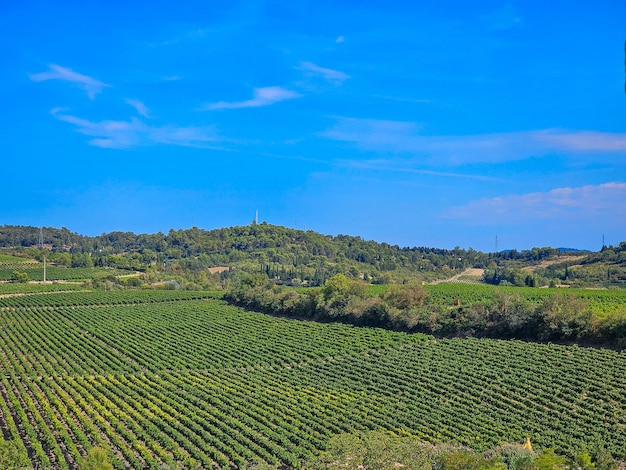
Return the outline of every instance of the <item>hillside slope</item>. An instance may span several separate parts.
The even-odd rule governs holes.
[[[139,234],[128,232],[113,232],[93,237],[80,235],[65,228],[43,228],[7,225],[0,227],[0,247],[4,252],[29,255],[41,260],[44,253],[36,249],[41,233],[49,262],[61,266],[84,267],[109,267],[141,271],[168,272],[174,276],[204,271],[228,276],[230,267],[252,272],[262,272],[278,283],[320,285],[337,273],[375,283],[402,282],[416,280],[427,282],[458,278],[467,268],[486,269],[484,280],[489,283],[534,286],[548,285],[552,281],[557,284],[584,286],[624,285],[626,281],[626,241],[615,247],[606,247],[598,253],[564,253],[559,249],[546,247],[520,251],[512,250],[495,253],[483,253],[470,248],[443,249],[423,247],[404,247],[365,240],[358,236],[340,235],[334,236],[262,223],[209,230],[196,228],[171,230],[167,233]]]

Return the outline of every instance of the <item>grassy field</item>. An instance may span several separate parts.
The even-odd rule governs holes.
[[[244,311],[221,302],[213,293],[175,291],[25,293],[0,299],[0,424],[4,439],[18,441],[40,467],[76,468],[76,460],[95,444],[112,450],[117,468],[153,468],[177,464],[242,468],[254,461],[294,467],[317,453],[334,434],[381,429],[431,442],[452,442],[483,450],[503,442],[521,442],[528,435],[537,447],[551,447],[568,454],[600,442],[617,457],[626,458],[626,357],[616,351],[489,340],[435,340],[426,336],[332,323],[304,322]],[[432,286],[431,295],[460,296],[463,292],[445,293],[444,286]]]

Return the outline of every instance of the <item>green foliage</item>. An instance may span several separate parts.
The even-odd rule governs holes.
[[[563,456],[556,455],[554,449],[546,449],[537,457],[534,464],[537,470],[561,470],[565,468],[566,458]]]
[[[483,285],[442,284],[422,286],[413,284],[394,284],[387,286],[366,286],[363,282],[340,275],[333,276],[320,290],[299,289],[295,290],[281,289],[270,283],[261,275],[256,275],[253,288],[249,282],[233,283],[225,298],[238,305],[254,310],[272,314],[340,321],[361,325],[374,326],[404,331],[416,331],[443,336],[466,336],[543,341],[580,341],[623,347],[626,343],[626,291],[618,290],[604,291],[577,289],[570,289],[566,292],[545,289],[502,287]]]
[[[591,470],[596,468],[595,464],[592,460],[591,456],[586,452],[580,452],[576,457],[576,463],[579,467],[582,470]]]
[[[428,292],[422,287],[418,285],[409,285],[407,286],[394,284],[396,285],[390,285],[382,297],[391,307],[402,310],[409,310],[421,307],[428,296]]]
[[[13,271],[11,277],[11,281],[13,282],[22,283],[26,283],[29,281],[29,277],[27,273],[25,272]]]
[[[537,455],[531,450],[520,444],[515,444],[507,443],[496,447],[487,451],[485,455],[491,458],[499,459],[505,465],[508,470],[534,470],[534,463]]]
[[[113,466],[110,460],[109,453],[104,449],[100,447],[92,447],[88,452],[86,456],[79,461],[78,466],[79,470],[113,470]]]
[[[572,461],[562,455],[558,455],[551,449],[536,453],[520,444],[503,444],[481,453],[465,448],[448,444],[428,445],[411,436],[397,436],[375,431],[370,431],[356,434],[340,434],[331,438],[324,451],[316,458],[306,463],[305,468],[314,469],[386,469],[390,470],[399,468],[433,470],[578,470],[597,469],[596,464],[588,454],[581,453]],[[617,465],[613,459],[612,464]]]
[[[501,462],[487,458],[482,455],[478,455],[470,451],[461,450],[456,452],[446,453],[439,457],[437,463],[436,468],[443,470],[505,470],[508,468]]]
[[[17,440],[12,440],[6,441],[0,437],[0,469],[17,469],[30,467],[31,463],[26,451]]]
[[[552,296],[547,297],[537,309],[538,316],[540,315],[542,322],[545,327],[540,335],[540,339],[548,340],[553,339],[573,339],[581,337],[590,326],[591,312],[588,307],[588,301],[573,294],[566,295],[558,293]]]
[[[326,281],[323,287],[317,290],[304,289],[296,290],[278,289],[258,275],[254,278],[260,281],[250,284],[251,275],[241,276],[238,283],[234,282],[225,297],[229,301],[253,310],[282,315],[340,321],[360,325],[384,327],[400,330],[411,330],[417,322],[418,310],[429,294],[419,285],[392,285],[381,291],[381,295],[371,295],[371,291],[363,281],[351,279],[342,274],[337,274]]]
[[[432,468],[434,449],[421,443],[414,438],[394,436],[383,432],[368,432],[360,434],[340,434],[330,439],[326,450],[316,459],[307,463],[306,468],[345,469],[354,469],[359,468],[384,470],[388,469],[403,468],[410,470],[428,470]]]

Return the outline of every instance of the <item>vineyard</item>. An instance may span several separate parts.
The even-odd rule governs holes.
[[[129,273],[126,271],[109,268],[69,268],[54,266],[48,266],[46,269],[46,280],[67,280],[74,281],[90,279],[97,277],[102,277],[110,275],[115,276]],[[0,280],[10,280],[15,271],[26,273],[30,280],[43,281],[43,264],[33,263],[0,263]]]
[[[6,282],[4,283],[0,283],[0,296],[15,295],[28,294],[33,293],[58,292],[84,290],[84,287],[79,283],[74,282],[72,283],[67,282],[49,283],[44,284],[40,283],[36,284],[28,283],[10,283]]]
[[[459,305],[470,305],[492,301],[497,293],[520,298],[530,304],[537,304],[555,295],[555,293],[572,296],[582,299],[589,303],[589,307],[592,312],[600,316],[607,315],[615,315],[626,318],[626,289],[613,289],[609,290],[573,288],[569,289],[542,289],[526,287],[498,287],[485,284],[470,284],[440,283],[442,284],[424,286],[429,294],[428,302],[434,305],[442,305],[453,306],[456,300]]]
[[[72,268],[52,265],[48,264],[46,267],[46,280],[79,281],[112,275],[116,276],[129,273],[127,271],[109,268],[89,268],[85,267],[81,268],[74,267]],[[0,254],[0,281],[6,281],[12,279],[13,273],[16,272],[25,273],[30,280],[39,281],[43,281],[44,265],[33,259],[23,258],[2,254]]]
[[[343,432],[378,430],[416,437],[427,442],[453,442],[481,451],[502,442],[518,442],[529,436],[535,445],[571,454],[584,447],[601,443],[617,457],[626,458],[626,357],[616,351],[489,340],[435,340],[431,337],[335,323],[319,323],[267,316],[226,305],[213,293],[184,291],[42,292],[0,298],[0,428],[4,439],[18,442],[34,463],[42,467],[74,469],[79,458],[95,445],[112,450],[116,468],[159,468],[165,465],[209,468],[244,467],[254,462],[295,467],[324,448],[329,438]],[[444,295],[461,296],[460,291]]]

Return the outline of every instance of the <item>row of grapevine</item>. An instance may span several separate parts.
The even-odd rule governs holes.
[[[205,299],[218,297],[220,293],[204,291],[200,292],[192,291],[146,290],[90,291],[81,289],[80,291],[64,292],[31,293],[23,296],[10,296],[0,297],[0,308],[45,307],[77,307],[101,305],[107,306],[129,304],[141,304],[171,301]]]
[[[16,294],[29,294],[53,292],[58,292],[82,290],[84,289],[80,283],[58,282],[48,284],[18,283],[13,283],[8,282],[4,283],[0,283],[0,296]]]

